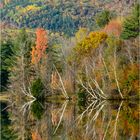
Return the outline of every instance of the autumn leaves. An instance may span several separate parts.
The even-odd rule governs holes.
[[[76,50],[79,54],[84,55],[89,55],[89,54],[92,50],[93,49],[98,47],[102,42],[106,40],[107,36],[107,34],[103,32],[98,32],[100,31],[96,32],[92,32],[83,40],[79,43],[78,44],[75,48],[75,52]]]
[[[35,45],[32,49],[31,56],[32,54],[32,61],[31,59],[32,64],[36,64],[40,62],[43,57],[46,57],[46,50],[48,46],[47,32],[42,28],[38,28],[36,31],[36,47]]]
[[[33,65],[37,65],[36,70],[40,69],[40,72],[43,71],[38,77],[45,80],[48,75],[48,81],[44,85],[51,85],[51,81],[53,84],[54,78],[53,76],[54,72],[56,77],[55,81],[58,81],[54,84],[58,85],[61,84],[60,88],[66,98],[69,97],[70,92],[67,87],[73,87],[74,91],[72,92],[77,92],[81,93],[81,91],[87,92],[95,98],[112,98],[112,96],[105,93],[112,93],[112,91],[117,91],[123,99],[123,96],[128,97],[129,93],[134,92],[137,94],[138,90],[130,87],[134,84],[132,83],[137,83],[138,80],[137,75],[132,79],[128,77],[121,79],[125,75],[122,71],[128,71],[128,66],[133,68],[137,63],[137,36],[135,38],[131,38],[132,44],[127,44],[130,42],[120,37],[124,32],[124,30],[131,31],[135,32],[133,28],[127,28],[127,26],[124,27],[123,22],[118,18],[114,19],[110,19],[104,26],[96,30],[88,32],[90,31],[85,28],[80,28],[78,32],[73,37],[69,38],[59,35],[55,38],[53,43],[49,40],[48,39],[47,32],[43,29],[39,27],[36,31],[36,45],[32,49],[31,55],[33,56],[31,61]],[[56,48],[53,48],[53,44],[58,45],[60,43],[61,48],[59,53]],[[66,81],[68,81],[68,77],[72,77],[69,83],[71,83],[71,86],[66,84]],[[126,82],[131,80],[131,84],[128,84],[126,89]],[[57,58],[59,61],[56,66],[55,61]],[[129,72],[128,76],[129,75],[133,76],[134,73]],[[54,38],[50,33],[49,38]],[[49,48],[49,50],[46,54],[46,48]],[[136,66],[136,72],[139,70]],[[55,52],[55,55],[50,54]],[[52,58],[57,55],[58,57]],[[53,52],[49,51],[53,49]],[[61,53],[62,57],[59,57]],[[82,89],[78,88],[82,86]],[[49,58],[51,60],[49,63]],[[59,62],[64,62],[63,64]],[[132,90],[127,90],[130,88]],[[61,70],[58,68],[61,67]],[[50,90],[52,87],[50,86]]]

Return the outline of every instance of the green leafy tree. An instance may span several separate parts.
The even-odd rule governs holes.
[[[123,30],[121,35],[121,39],[122,38],[126,40],[130,38],[134,38],[138,36],[139,34],[139,29],[140,31],[139,24],[139,18],[140,20],[139,11],[139,7],[140,5],[139,4],[135,5],[135,6],[132,11],[132,14],[127,18],[125,20],[123,24]]]

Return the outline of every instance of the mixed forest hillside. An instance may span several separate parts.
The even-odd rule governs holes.
[[[0,2],[1,14],[1,22],[12,25],[13,26],[19,28],[25,27],[28,28],[36,28],[41,27],[54,32],[59,32],[68,36],[70,36],[74,35],[77,30],[81,27],[88,28],[89,30],[93,30],[97,28],[95,19],[96,15],[101,12],[104,8],[109,9],[118,14],[127,13],[128,13],[127,7],[129,10],[135,2],[134,0],[129,0],[125,1],[121,0],[113,1],[115,0],[3,0]]]

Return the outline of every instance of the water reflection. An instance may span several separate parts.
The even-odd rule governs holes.
[[[112,102],[114,101],[101,101],[95,100],[87,103],[67,101],[58,102],[52,103],[54,102],[48,102],[32,101],[25,103],[21,106],[15,103],[13,106],[8,109],[10,115],[11,123],[9,128],[18,136],[14,139],[21,140],[129,140],[127,139],[135,140],[140,139],[139,128],[139,107],[137,102],[118,101]]]

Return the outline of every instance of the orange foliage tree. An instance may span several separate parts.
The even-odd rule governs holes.
[[[40,62],[42,58],[46,56],[46,50],[48,46],[47,43],[48,45],[47,32],[42,28],[38,28],[36,31],[36,47],[35,45],[32,49],[31,56],[32,54],[32,61],[31,59],[32,63],[32,64],[36,64]]]
[[[121,33],[122,29],[122,25],[120,21],[118,20],[112,20],[104,27],[103,31],[107,33],[109,35],[113,35],[117,37],[119,37]]]

